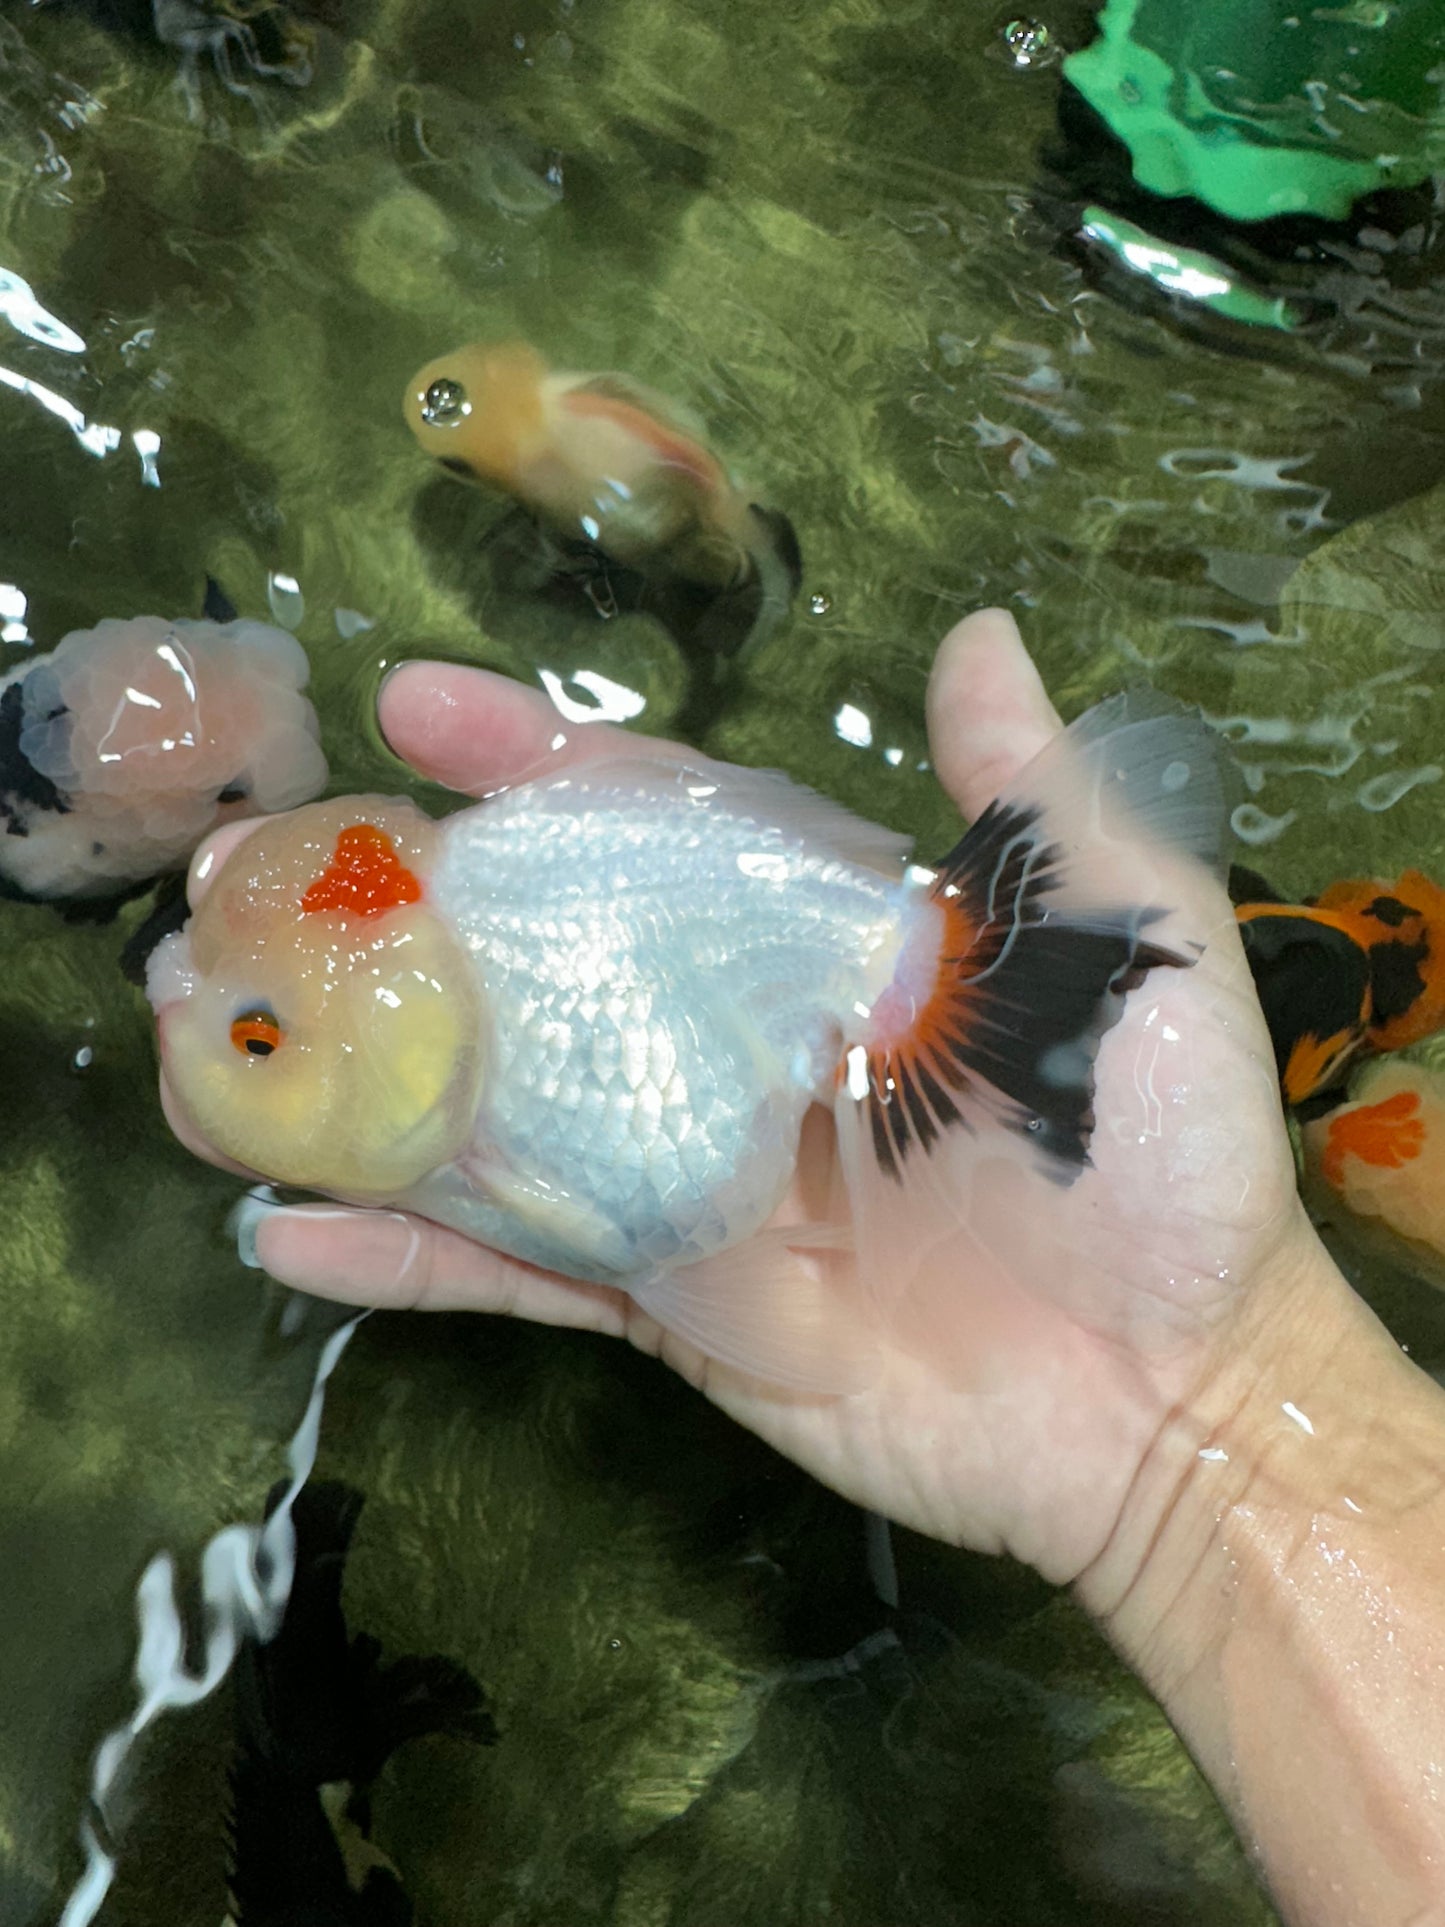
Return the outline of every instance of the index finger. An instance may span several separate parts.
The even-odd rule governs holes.
[[[545,693],[505,676],[478,668],[420,660],[399,665],[384,681],[377,701],[380,726],[392,750],[426,777],[461,793],[479,797],[537,774],[541,768],[606,756],[650,757],[677,761],[694,753],[677,744],[623,730],[603,722],[568,722]]]
[[[397,667],[384,681],[378,697],[378,718],[390,748],[423,776],[465,795],[484,796],[552,768],[595,758],[620,755],[681,761],[696,754],[682,745],[637,734],[607,724],[567,722],[545,693],[494,672],[420,659]],[[235,821],[212,833],[197,850],[189,867],[187,891],[191,909],[198,907],[215,875],[242,841],[270,818],[254,817]]]

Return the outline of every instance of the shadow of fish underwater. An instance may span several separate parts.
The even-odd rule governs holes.
[[[295,1502],[296,1566],[290,1598],[279,1630],[270,1642],[245,1641],[233,1669],[236,1750],[231,1772],[232,1801],[229,1927],[407,1927],[414,1914],[395,1867],[370,1840],[372,1786],[391,1755],[408,1741],[440,1733],[485,1746],[498,1738],[482,1687],[461,1666],[439,1655],[382,1661],[380,1643],[368,1634],[349,1634],[340,1600],[345,1566],[365,1495],[339,1482],[303,1486]],[[285,1488],[277,1485],[267,1505],[270,1512]]]

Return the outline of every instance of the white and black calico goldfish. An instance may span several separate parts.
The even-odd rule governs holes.
[[[328,776],[314,711],[303,693],[309,678],[309,661],[293,635],[260,622],[236,617],[212,586],[206,607],[220,619],[113,618],[66,635],[53,652],[23,662],[0,685],[0,895],[59,902],[111,899],[180,866],[213,828],[238,816],[291,807],[319,793]]]
[[[1096,1124],[1093,1056],[1128,990],[1153,970],[1190,965],[1206,942],[1205,911],[1182,912],[1187,861],[1216,859],[1226,811],[1213,737],[1201,721],[1120,698],[1089,713],[1032,762],[935,871],[909,864],[907,841],[773,775],[700,759],[601,759],[552,770],[437,823],[401,799],[339,798],[257,826],[226,858],[190,924],[156,949],[147,975],[170,1093],[200,1136],[255,1174],[355,1202],[396,1205],[566,1276],[622,1287],[661,1324],[732,1365],[779,1385],[836,1390],[867,1382],[873,1362],[830,1331],[828,1279],[796,1254],[852,1246],[855,1281],[882,1316],[955,1233],[1006,1246],[1038,1194],[1080,1176]],[[847,1195],[833,1225],[758,1235],[793,1180],[805,1112],[831,1106]]]

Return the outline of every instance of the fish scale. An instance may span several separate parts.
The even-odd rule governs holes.
[[[429,894],[477,960],[487,1018],[485,1087],[472,1146],[513,1170],[536,1174],[568,1197],[585,1200],[634,1254],[628,1269],[667,1262],[686,1247],[702,1256],[770,1214],[792,1171],[798,1127],[809,1103],[829,1095],[845,1017],[864,992],[870,959],[897,941],[906,886],[699,794],[695,809],[659,806],[656,771],[634,784],[615,778],[581,807],[569,784],[530,785],[447,820]],[[508,1225],[508,1248],[555,1262],[555,1237]],[[476,1223],[466,1200],[454,1209]]]

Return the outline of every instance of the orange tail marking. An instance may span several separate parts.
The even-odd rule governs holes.
[[[1419,1155],[1425,1145],[1425,1125],[1418,1115],[1421,1103],[1417,1092],[1406,1090],[1378,1103],[1343,1111],[1331,1121],[1321,1167],[1325,1180],[1338,1192],[1344,1185],[1344,1159],[1349,1154],[1376,1168],[1399,1168]]]
[[[926,1153],[942,1128],[958,1120],[961,1113],[948,1091],[959,1083],[959,1063],[968,1042],[969,995],[959,969],[978,943],[979,928],[957,893],[944,889],[933,898],[943,913],[944,929],[931,989],[912,1011],[892,1006],[899,993],[890,989],[874,1008],[875,1024],[890,1040],[873,1044],[867,1053],[870,1123],[876,1155],[882,1168],[896,1173],[903,1155],[914,1140]]]
[[[390,836],[372,824],[359,824],[345,827],[338,836],[330,865],[302,896],[301,906],[303,913],[336,912],[368,919],[422,899],[422,886],[417,876],[400,862]]]

